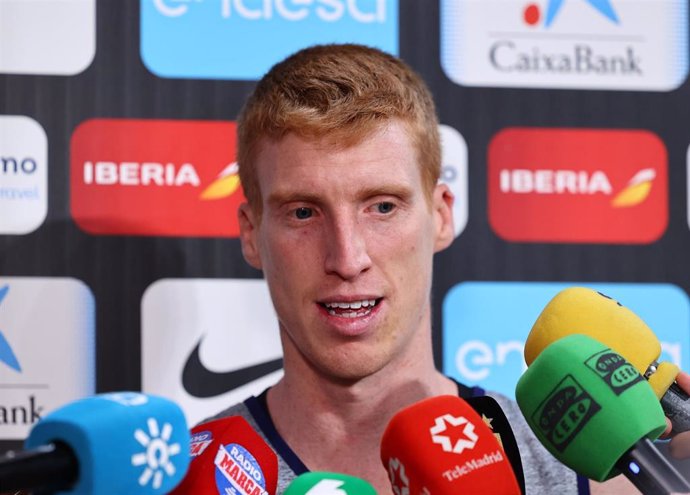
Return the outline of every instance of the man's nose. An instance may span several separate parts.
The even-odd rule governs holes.
[[[371,260],[369,256],[366,236],[363,228],[355,218],[338,218],[333,221],[330,229],[327,229],[325,243],[326,248],[325,259],[325,269],[327,273],[336,275],[345,280],[351,280],[368,269],[371,265]]]

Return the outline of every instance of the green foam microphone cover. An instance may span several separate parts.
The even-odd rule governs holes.
[[[372,485],[360,478],[353,476],[338,473],[326,472],[307,472],[294,479],[287,488],[283,495],[376,495],[376,492]]]
[[[516,400],[526,420],[543,445],[561,462],[580,474],[597,481],[603,481],[618,474],[614,464],[642,438],[656,439],[666,428],[665,416],[654,391],[634,367],[619,354],[589,336],[573,334],[560,339],[543,349],[519,380],[516,389]]]

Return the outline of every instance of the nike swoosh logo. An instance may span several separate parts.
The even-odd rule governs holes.
[[[191,395],[198,398],[208,398],[218,396],[238,388],[282,368],[283,362],[281,358],[226,372],[214,372],[206,368],[200,360],[199,351],[203,336],[190,354],[185,364],[182,375],[182,383],[185,390]]]

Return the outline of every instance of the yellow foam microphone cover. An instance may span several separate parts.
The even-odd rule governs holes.
[[[626,358],[640,373],[644,374],[651,363],[657,360],[661,353],[661,344],[655,335],[642,319],[616,301],[592,289],[580,287],[571,287],[559,292],[544,308],[534,324],[526,341],[524,351],[525,362],[529,366],[544,348],[563,337],[573,334],[584,334],[604,344]],[[660,393],[666,392],[667,386]],[[664,376],[659,379],[664,382]]]
[[[659,363],[656,371],[648,377],[648,382],[660,400],[669,388],[674,382],[680,370],[678,366],[669,362],[662,362]]]

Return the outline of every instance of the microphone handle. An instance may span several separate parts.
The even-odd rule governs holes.
[[[10,451],[0,458],[0,492],[11,492],[23,490],[63,490],[68,488],[78,480],[78,461],[71,449],[62,443],[56,443],[43,446],[27,451]]]
[[[662,397],[661,402],[662,407],[666,415],[671,421],[673,432],[678,433],[690,430],[690,396],[674,381]]]
[[[631,449],[626,452],[615,465],[644,495],[667,495],[681,493],[690,493],[690,484],[669,462],[654,445],[651,440],[644,438],[636,443]]]

